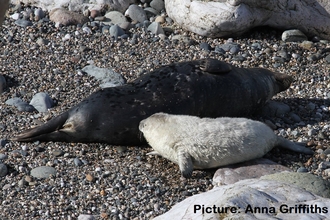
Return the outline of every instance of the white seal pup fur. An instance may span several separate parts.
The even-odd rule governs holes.
[[[183,177],[187,178],[191,177],[193,169],[202,169],[213,168],[222,166],[246,161],[262,157],[274,147],[282,147],[297,152],[307,154],[313,154],[313,151],[276,135],[271,128],[261,122],[243,118],[231,118],[225,117],[212,119],[210,118],[201,118],[193,116],[181,115],[172,115],[164,113],[157,113],[140,122],[139,129],[143,134],[145,138],[154,151],[148,154],[160,155],[178,164]]]

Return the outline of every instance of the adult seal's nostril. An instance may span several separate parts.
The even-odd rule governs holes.
[[[122,86],[102,89],[92,94],[76,106],[41,126],[24,131],[12,140],[21,141],[53,141],[76,142],[97,142],[115,145],[138,145],[146,142],[140,138],[139,127],[139,122],[157,112],[164,112],[172,114],[191,115],[202,117],[218,117],[225,116],[236,117],[249,116],[257,112],[275,94],[288,88],[292,79],[289,75],[274,73],[269,70],[260,68],[238,68],[217,59],[204,59],[171,64],[157,69],[138,78],[132,82]]]

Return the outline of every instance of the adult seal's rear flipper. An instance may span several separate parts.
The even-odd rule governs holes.
[[[201,60],[200,67],[201,70],[212,74],[224,74],[228,73],[232,70],[232,66],[231,65],[219,60],[215,59],[208,58],[208,59]]]
[[[67,120],[68,118],[68,112],[66,112],[52,119],[46,123],[40,126],[26,130],[21,133],[17,136],[9,140],[16,141],[24,141],[22,142],[38,141],[36,140],[43,141],[53,140],[60,141],[66,141],[68,135],[66,133],[60,132],[59,131],[63,126]]]

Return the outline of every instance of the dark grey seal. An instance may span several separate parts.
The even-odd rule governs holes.
[[[163,112],[171,114],[180,114],[214,118],[224,116],[234,117],[243,116],[249,116],[258,111],[274,95],[288,88],[293,80],[290,76],[260,68],[237,68],[224,62],[214,59],[199,60],[177,63],[162,67],[140,77],[132,82],[122,86],[102,89],[92,94],[76,106],[58,116],[41,126],[24,131],[12,140],[21,141],[36,141],[89,142],[97,142],[115,145],[138,145],[144,143],[138,128],[140,121],[158,112]]]

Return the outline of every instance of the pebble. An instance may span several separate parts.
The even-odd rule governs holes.
[[[5,164],[1,163],[0,164],[0,177],[3,177],[7,175],[8,171],[7,166]]]
[[[156,35],[163,34],[164,34],[164,32],[160,24],[161,23],[156,22],[153,22],[148,26],[147,30]]]
[[[304,33],[297,29],[293,29],[295,30],[288,30],[283,32],[282,35],[282,40],[285,42],[294,42],[305,41],[307,40],[307,36]]]
[[[165,8],[165,4],[163,0],[153,0],[150,2],[150,6],[159,12],[163,11]]]
[[[46,112],[55,105],[53,101],[47,93],[43,92],[40,92],[35,94],[30,102],[30,106],[31,105],[39,112]]]
[[[236,54],[240,51],[239,46],[237,43],[230,42],[222,45],[218,45],[218,48],[220,48],[227,52],[230,52],[232,54]]]
[[[303,173],[307,173],[308,171],[309,170],[304,167],[299,167],[297,170],[297,172]]]
[[[325,58],[326,61],[329,65],[330,63],[330,55],[327,55]]]
[[[21,18],[21,14],[19,13],[15,13],[9,16],[11,17],[11,18],[15,20],[17,20]]]
[[[83,165],[83,163],[80,159],[76,157],[75,159],[74,157],[74,162],[75,166],[77,166],[78,167]]]
[[[35,178],[41,178],[39,179],[48,178],[52,175],[53,176],[57,175],[56,174],[56,172],[55,168],[47,166],[39,166],[41,167],[37,167],[31,170],[30,175]]]
[[[101,83],[100,87],[102,88],[111,87],[120,86],[125,84],[125,80],[122,75],[115,72],[112,69],[108,68],[100,68],[93,65],[88,65],[83,68],[82,71],[87,73],[87,74],[96,78],[96,79],[101,81]]]
[[[89,174],[86,175],[86,180],[90,182],[94,182],[95,179],[93,175]]]
[[[114,24],[119,24],[127,22],[127,18],[121,13],[117,11],[111,11],[107,13],[103,16],[109,20],[103,21],[103,23],[107,25]]]
[[[165,19],[164,16],[158,16],[155,18],[155,22],[157,22],[161,24],[165,23]]]
[[[207,51],[211,51],[212,49],[212,48],[207,42],[204,42],[200,43],[200,48]]]
[[[44,18],[45,16],[45,12],[40,8],[38,8],[34,10],[34,14],[36,18],[37,17],[36,21],[37,20],[39,20]]]
[[[92,34],[92,30],[88,27],[83,27],[82,29],[85,34]]]
[[[83,24],[89,21],[89,19],[85,16],[81,14],[71,11],[69,11],[63,8],[56,8],[49,12],[49,19],[55,23],[57,24],[66,25],[74,25]]]
[[[148,19],[146,13],[142,8],[137,5],[132,4],[132,6],[131,4],[127,10],[126,9],[125,16],[129,16],[132,20],[138,21],[139,23],[143,23],[144,21]]]
[[[5,154],[0,153],[0,160],[3,161],[7,159],[9,157]]]
[[[63,151],[60,149],[56,149],[51,153],[56,157],[63,156],[64,155],[64,151]]]
[[[118,41],[118,37],[123,35],[125,34],[124,30],[117,25],[116,23],[115,25],[111,26],[109,30],[110,36],[114,37],[116,41],[117,39]]]
[[[78,220],[96,220],[96,219],[93,215],[81,214],[78,216]]]
[[[32,24],[33,23],[27,20],[21,19],[17,19],[15,22],[15,24],[21,27],[27,28],[26,27],[34,25]]]
[[[302,49],[310,50],[314,45],[314,43],[310,41],[305,41],[307,40],[303,41],[304,42],[300,43],[300,47],[304,48]]]

